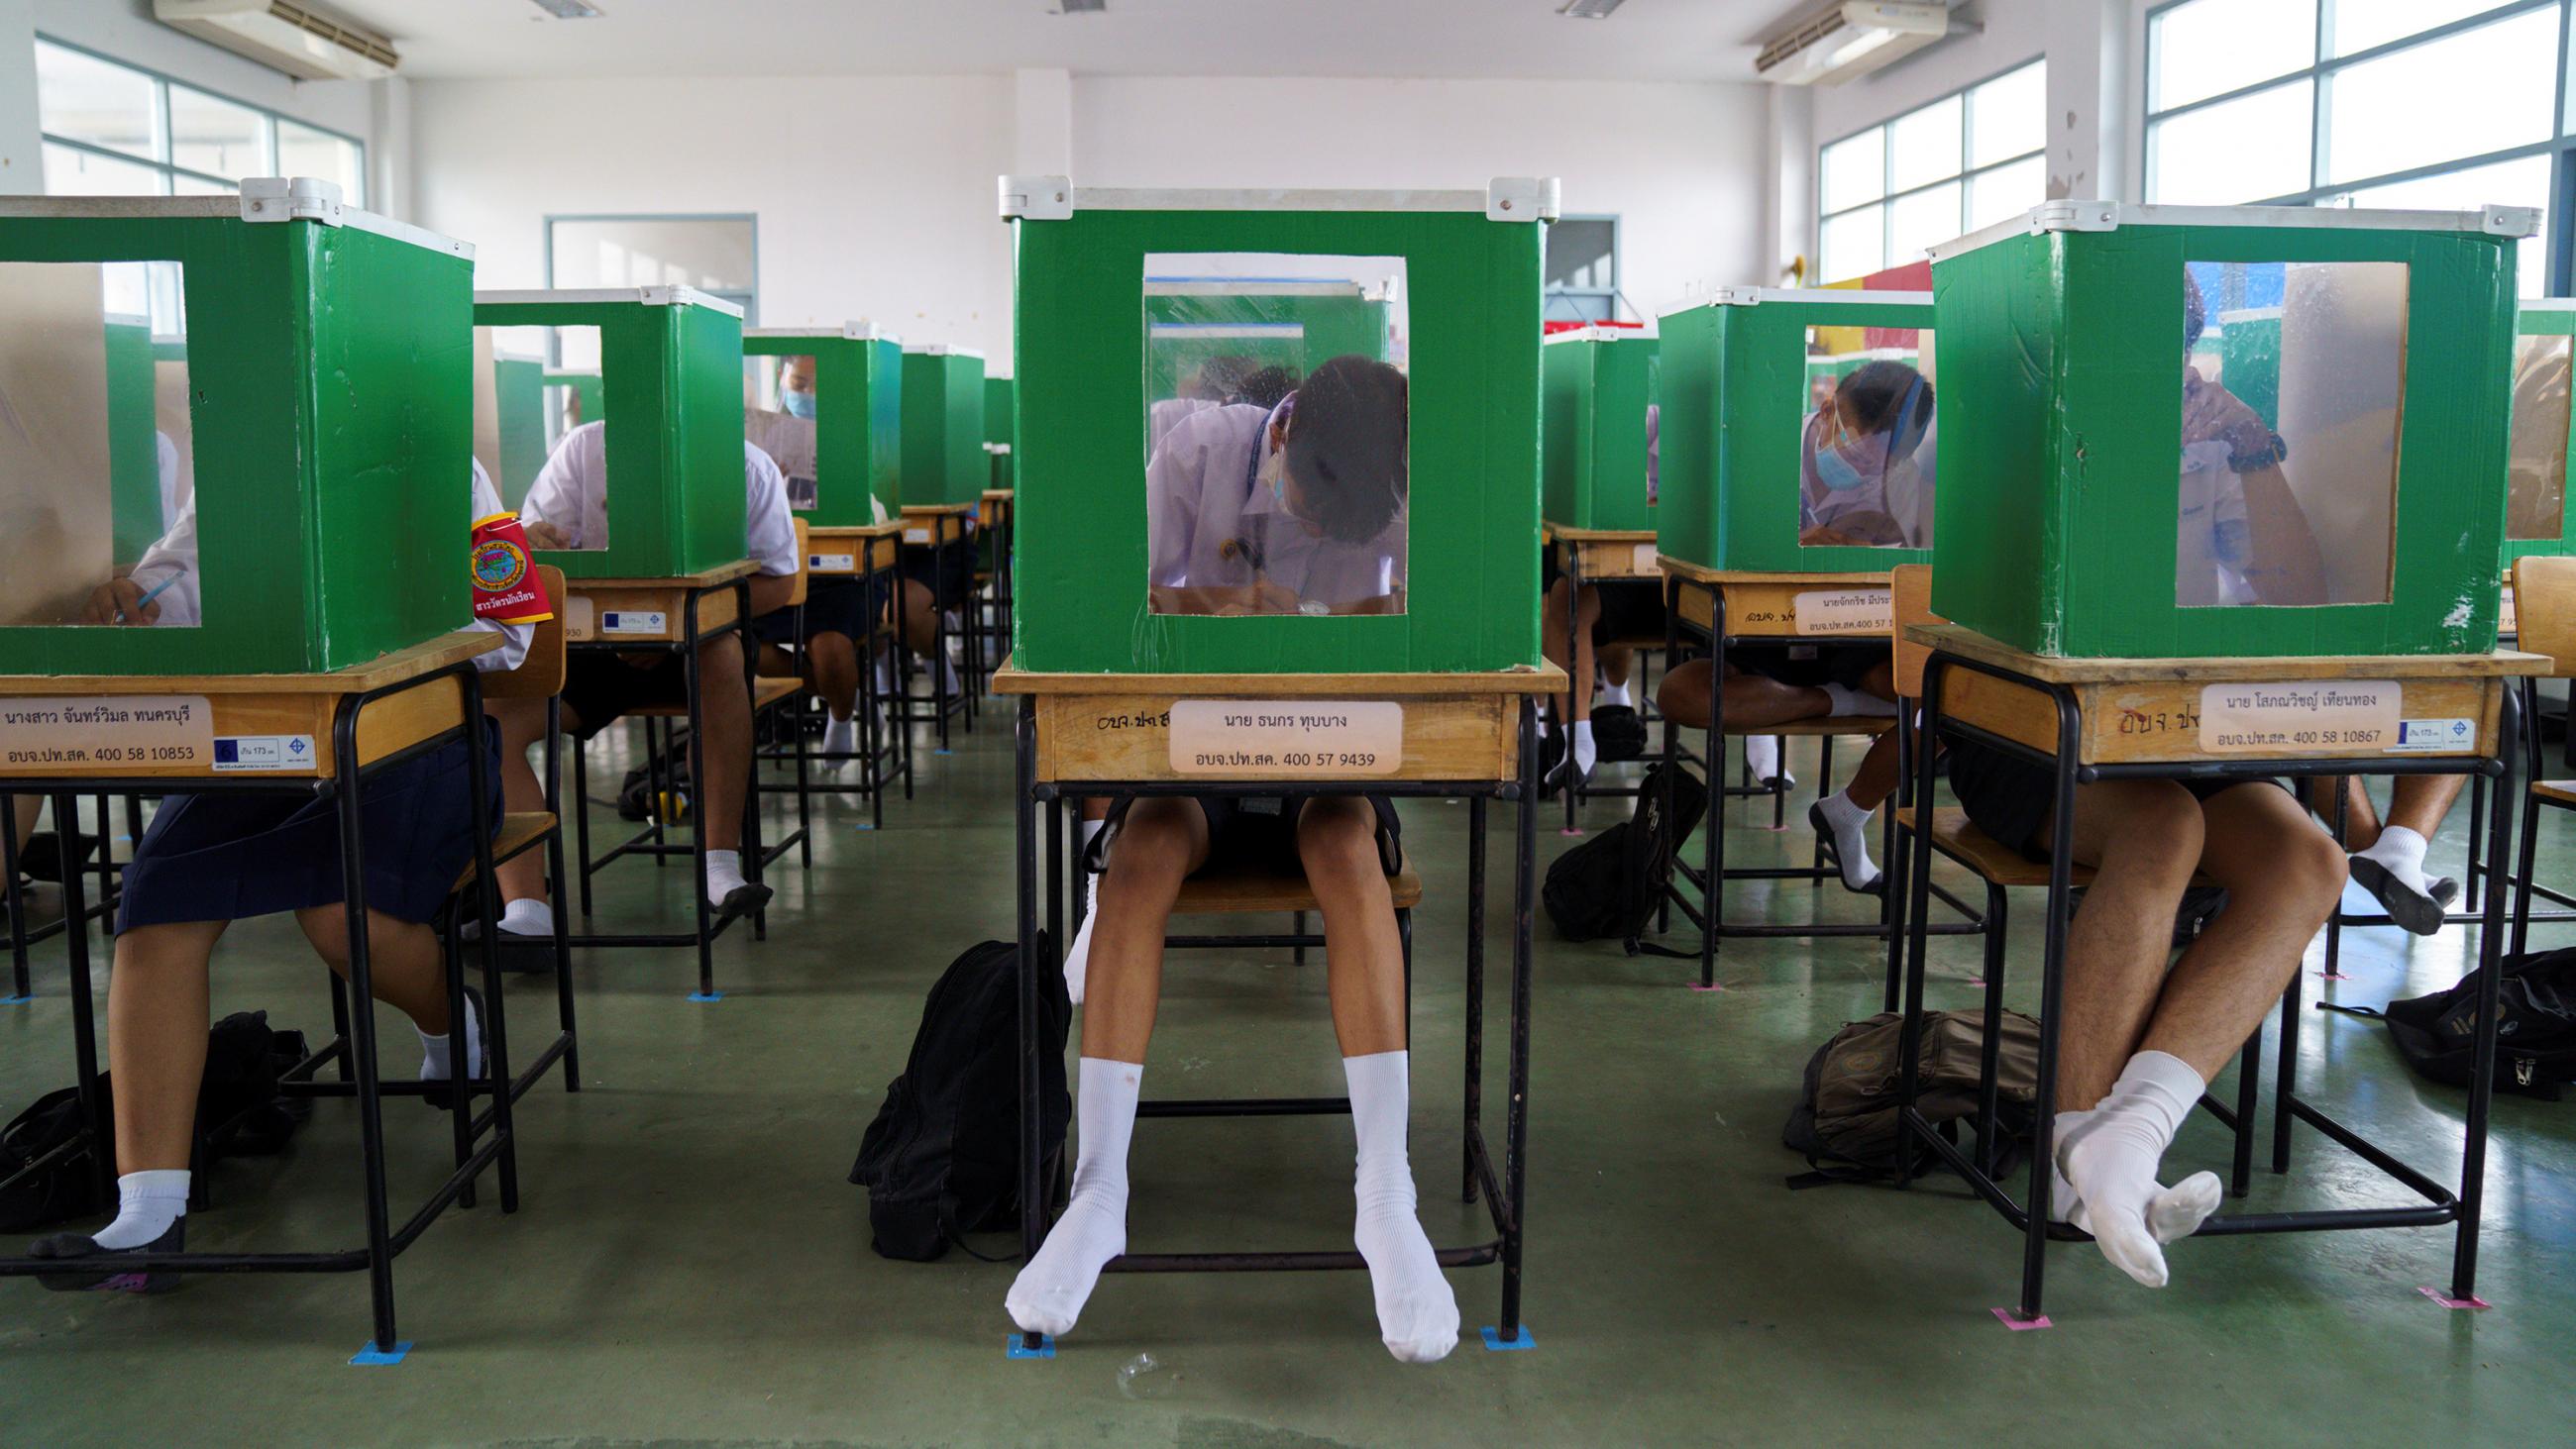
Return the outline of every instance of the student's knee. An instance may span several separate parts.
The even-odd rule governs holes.
[[[2198,867],[2206,836],[2206,820],[2199,801],[2180,784],[2170,781],[2140,781],[2123,784],[2115,801],[2107,802],[2116,813],[2102,847],[2104,869],[2120,866],[2185,883]]]
[[[743,655],[739,639],[729,634],[701,643],[698,650],[698,659],[702,688],[728,682],[739,688],[743,682]]]
[[[1345,796],[1309,800],[1298,817],[1296,833],[1299,854],[1310,883],[1320,885],[1384,876],[1377,841],[1377,820],[1374,808],[1366,799]]]
[[[345,911],[337,905],[302,908],[295,912],[297,924],[317,954],[327,963],[335,967],[345,966],[350,954]]]
[[[2312,911],[2321,919],[2342,893],[2350,869],[2344,848],[2306,815],[2285,810],[2269,820],[2255,849],[2240,853],[2250,864],[2219,874],[2220,882],[2236,893],[2268,893],[2277,895],[2287,906]]]
[[[1103,888],[1139,881],[1176,882],[1188,874],[1193,865],[1194,843],[1200,827],[1193,818],[1197,808],[1192,801],[1167,798],[1138,798],[1120,823],[1113,850],[1109,851]]]
[[[1657,688],[1657,706],[1660,713],[1679,724],[1691,728],[1705,728],[1708,723],[1707,699],[1709,686],[1709,662],[1703,659],[1688,662],[1667,672]]]

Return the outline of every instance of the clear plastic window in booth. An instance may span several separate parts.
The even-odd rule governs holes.
[[[744,358],[744,394],[747,440],[770,456],[785,476],[791,510],[810,511],[819,503],[818,436],[819,418],[816,359],[810,355],[747,354]]]
[[[1803,547],[1846,546],[1924,549],[1932,546],[1937,444],[1932,330],[1812,326],[1808,328],[1798,452],[1799,540]]]
[[[519,512],[531,543],[540,550],[599,551],[609,547],[608,495],[610,479],[598,326],[485,326],[476,328],[475,451],[507,506]]]
[[[2562,334],[2521,336],[2516,339],[2512,376],[2510,440],[2508,452],[2508,538],[2517,541],[2558,540],[2563,535],[2571,421],[2571,348],[2576,339]]]

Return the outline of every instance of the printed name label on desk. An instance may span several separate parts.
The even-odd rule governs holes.
[[[99,768],[166,767],[174,769],[202,769],[213,763],[212,710],[203,696],[61,697],[0,698],[0,771],[31,773],[80,773]]]
[[[221,737],[214,740],[212,769],[218,772],[308,771],[314,768],[316,753],[311,735]]]
[[[2518,634],[2518,614],[2513,587],[2508,584],[2502,589],[2499,610],[2499,634]]]
[[[1649,543],[1642,543],[1634,546],[1632,564],[1634,571],[1641,576],[1652,576],[1658,574],[1660,570],[1658,545]]]
[[[1793,597],[1794,631],[1800,634],[1888,633],[1892,627],[1892,591],[1879,588],[1801,591]]]
[[[573,594],[565,600],[563,610],[567,642],[584,642],[596,637],[596,609],[593,601],[588,596]]]
[[[816,553],[809,555],[809,569],[816,572],[856,572],[856,555],[852,553]]]
[[[1170,714],[1169,761],[1174,772],[1192,777],[1333,778],[1394,774],[1402,765],[1403,705],[1390,701],[1250,701],[1184,700],[1175,702]]]
[[[911,543],[928,543],[932,537],[929,528],[905,528],[902,535],[904,541]]]
[[[609,635],[635,635],[659,637],[668,634],[668,614],[663,611],[615,610],[601,612],[600,617],[600,632]]]
[[[2404,692],[2397,681],[2343,681],[2210,684],[2200,691],[2199,748],[2209,753],[2385,750],[2398,742]]]

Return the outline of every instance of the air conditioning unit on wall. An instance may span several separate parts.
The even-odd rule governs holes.
[[[1786,84],[1835,84],[1874,71],[1955,33],[1968,33],[1975,28],[1954,22],[1945,3],[1908,3],[1904,0],[1843,0],[1765,42],[1756,60],[1757,74],[1765,81]]]
[[[289,0],[154,0],[154,16],[172,27],[296,77],[311,80],[379,80],[394,75],[400,59],[387,38],[317,13]]]

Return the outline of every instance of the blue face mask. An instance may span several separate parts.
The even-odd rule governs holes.
[[[1818,451],[1814,461],[1818,478],[1829,491],[1836,492],[1848,491],[1860,487],[1866,481],[1861,473],[1834,448],[1828,447]]]
[[[813,392],[789,390],[782,392],[782,402],[786,412],[799,419],[812,420],[816,415],[816,398]]]

